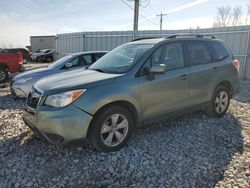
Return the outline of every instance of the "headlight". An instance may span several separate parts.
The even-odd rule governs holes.
[[[32,77],[26,77],[28,78],[24,78],[17,81],[17,83],[22,84],[23,84],[32,79]]]
[[[82,94],[87,90],[85,89],[78,89],[80,90],[75,90],[51,95],[48,96],[45,101],[45,105],[47,105],[55,107],[63,107],[73,102]]]

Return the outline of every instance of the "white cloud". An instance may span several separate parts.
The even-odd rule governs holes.
[[[162,28],[167,29],[185,29],[194,28],[194,29],[198,27],[203,28],[208,28],[212,27],[214,21],[213,17],[196,17],[198,18],[193,18],[191,19],[178,21],[174,22],[170,22],[164,27]]]
[[[0,48],[3,47],[23,47],[30,44],[30,36],[35,35],[46,35],[50,34],[49,29],[47,30],[42,29],[42,28],[39,24],[35,23],[27,23],[23,22],[19,23],[20,22],[15,21],[9,17],[2,15],[0,15]]]
[[[191,8],[198,5],[208,2],[208,0],[198,0],[191,2],[177,7],[166,11],[162,13],[164,14],[168,14],[173,13],[184,10],[190,8]],[[152,19],[156,17],[156,15],[154,15],[147,17],[147,18],[146,20],[145,18],[140,20],[142,21],[140,22],[147,21],[147,19]]]
[[[185,4],[170,10],[169,10],[164,13],[168,13],[167,14],[176,12],[186,9],[196,6],[200,4],[202,4],[208,2],[208,0],[196,0],[196,1]]]
[[[186,20],[184,21],[171,23],[171,27],[167,27],[167,29],[184,29],[192,27],[198,27],[196,26],[203,27],[210,27],[213,25],[209,22],[211,22],[211,19],[208,17],[206,17],[205,20],[202,21],[203,18],[196,18],[189,21],[190,20]],[[191,8],[198,5],[208,2],[210,0],[196,0],[191,2],[166,11],[163,13],[169,14],[173,13],[187,9]],[[144,22],[148,23],[148,20],[152,20],[152,19],[156,18],[156,15],[152,15],[145,18],[142,18],[140,15],[139,23],[144,23]],[[130,23],[118,25],[113,28],[116,28],[121,29],[130,27],[130,26],[134,24],[131,21]],[[153,27],[155,28],[156,27],[158,28],[158,26],[151,26],[153,25],[151,24],[144,25],[146,24],[144,24],[142,29],[149,29]],[[181,26],[183,27],[179,27],[182,25],[178,23],[183,23],[185,24]],[[193,23],[192,21],[198,21]],[[164,29],[164,24],[163,27]],[[207,22],[208,20],[208,24]],[[177,27],[174,27],[175,26]]]

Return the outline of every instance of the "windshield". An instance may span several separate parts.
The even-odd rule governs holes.
[[[88,68],[90,69],[102,72],[113,73],[123,73],[127,72],[142,55],[149,49],[153,47],[153,45],[145,44],[125,44],[116,48],[110,52],[105,55]]]
[[[68,55],[56,61],[47,67],[52,68],[60,67],[64,66],[65,63],[73,57],[73,55]]]

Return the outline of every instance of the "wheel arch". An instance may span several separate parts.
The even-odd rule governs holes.
[[[9,70],[9,68],[7,64],[3,63],[0,62],[0,68],[7,68],[5,69]]]
[[[104,108],[109,108],[111,106],[115,105],[123,107],[127,109],[131,114],[133,118],[134,122],[134,128],[136,128],[139,121],[139,114],[136,108],[131,102],[123,100],[116,100],[118,101],[114,101],[110,103],[104,105],[99,109],[97,110],[95,114],[94,114],[87,131],[87,139],[89,136],[90,132],[92,125],[93,127],[93,122],[95,118],[98,114],[99,113],[104,110],[106,109]]]
[[[230,97],[231,99],[233,95],[233,86],[231,82],[227,80],[223,80],[225,81],[222,81],[217,85],[215,89],[219,86],[224,86],[228,88]]]

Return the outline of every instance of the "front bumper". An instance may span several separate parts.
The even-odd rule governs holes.
[[[19,98],[26,98],[31,88],[30,87],[22,86],[18,84],[14,83],[16,82],[11,81],[10,87],[10,91],[12,95],[13,96]]]
[[[39,136],[44,138],[48,141],[53,144],[65,144],[73,140],[79,139],[86,138],[87,134],[88,128],[92,119],[92,116],[81,110],[73,105],[70,105],[66,107],[61,109],[54,109],[50,107],[42,106],[38,107],[38,110],[35,111],[31,110],[27,107],[24,108],[23,115],[23,119],[26,124],[30,127],[33,132]]]

